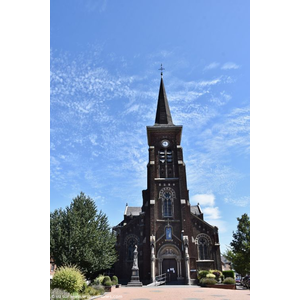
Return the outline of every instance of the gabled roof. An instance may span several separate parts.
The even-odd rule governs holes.
[[[140,207],[129,207],[126,203],[126,207],[124,212],[124,216],[139,216],[142,211],[142,208]]]
[[[201,216],[202,213],[199,202],[197,205],[191,205],[190,208],[191,213],[192,213],[197,216]]]
[[[155,121],[155,125],[173,125],[171,114],[169,106],[165,89],[163,79],[163,77],[161,77],[161,79],[159,93],[157,105],[156,117]]]

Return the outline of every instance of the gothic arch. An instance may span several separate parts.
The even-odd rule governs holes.
[[[174,189],[170,187],[163,187],[159,192],[159,199],[163,200],[162,201],[162,216],[165,217],[173,217],[174,215],[174,201],[176,198],[176,193]]]
[[[211,251],[212,243],[211,239],[207,234],[201,233],[202,234],[198,234],[196,238],[197,251],[198,255],[198,260],[211,260]]]
[[[133,253],[135,246],[139,244],[139,239],[137,235],[133,234],[128,234],[130,235],[127,235],[124,241],[125,246],[126,250],[126,260],[128,261],[132,261],[133,259]]]
[[[160,276],[162,273],[162,263],[164,259],[175,259],[177,263],[178,277],[182,277],[181,262],[182,257],[181,256],[181,252],[177,246],[172,244],[163,244],[165,245],[161,246],[157,253],[158,264],[158,268],[159,274]]]

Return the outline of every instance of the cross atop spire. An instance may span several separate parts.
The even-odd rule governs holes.
[[[161,77],[163,77],[163,70],[164,70],[166,69],[162,67],[162,63],[160,69],[157,70],[161,70]]]

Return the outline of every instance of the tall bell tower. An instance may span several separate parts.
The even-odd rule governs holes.
[[[147,190],[143,191],[143,210],[146,216],[146,234],[149,238],[152,259],[156,260],[151,262],[151,271],[152,277],[157,273],[163,273],[168,270],[173,269],[177,271],[172,273],[174,280],[186,278],[188,266],[184,262],[185,251],[184,242],[184,238],[188,239],[185,233],[190,226],[188,214],[190,210],[189,193],[187,188],[185,164],[184,165],[181,143],[182,126],[173,124],[172,118],[164,85],[163,76],[161,77],[155,122],[154,126],[147,126],[147,133],[149,149],[149,160],[147,168]],[[165,252],[168,253],[173,253],[173,261],[167,259]]]

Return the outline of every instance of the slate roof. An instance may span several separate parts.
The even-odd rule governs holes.
[[[142,208],[140,207],[130,207],[126,205],[126,206],[125,210],[124,215],[129,216],[139,216],[140,212],[142,212]]]
[[[155,121],[155,125],[173,125],[171,114],[169,106],[165,89],[164,84],[162,76],[161,79],[159,93],[157,105],[156,117]]]
[[[191,213],[193,213],[195,215],[200,216],[201,214],[202,213],[199,205],[191,205],[190,208]]]

